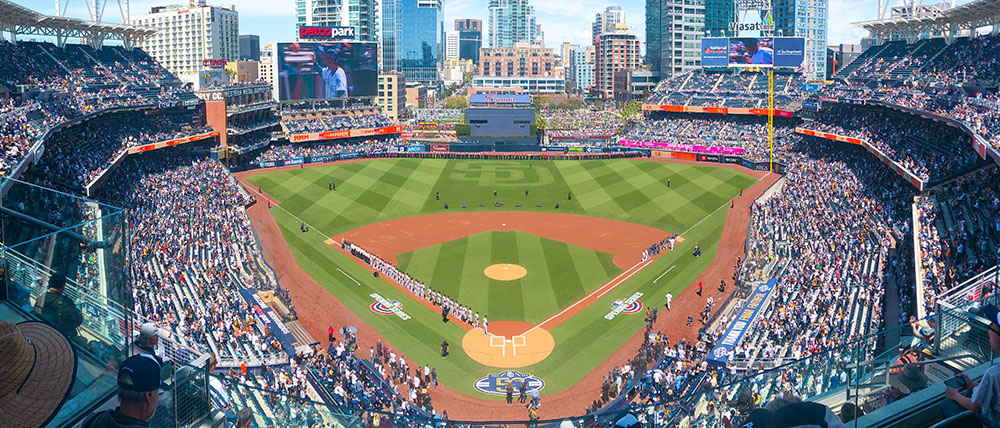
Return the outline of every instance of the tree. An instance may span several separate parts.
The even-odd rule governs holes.
[[[641,104],[637,101],[633,100],[626,103],[620,108],[619,113],[620,117],[625,121],[638,120],[641,116]]]

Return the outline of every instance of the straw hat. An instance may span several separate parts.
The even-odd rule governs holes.
[[[77,367],[76,351],[62,333],[45,323],[36,321],[27,321],[16,324],[6,321],[0,321],[0,404],[0,424],[21,427],[39,427],[48,423],[67,399],[75,378]]]

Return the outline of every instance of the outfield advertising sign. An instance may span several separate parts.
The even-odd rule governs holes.
[[[804,38],[779,37],[774,39],[774,58],[773,63],[774,67],[798,67],[802,66],[804,59],[805,42]]]
[[[702,38],[701,43],[702,54],[701,59],[702,67],[727,67],[729,64],[728,58],[729,48],[729,42],[728,38]]]
[[[725,365],[731,352],[739,343],[752,326],[757,317],[765,308],[776,285],[776,279],[770,279],[766,282],[756,284],[751,294],[744,305],[736,314],[722,338],[711,351],[708,358],[709,364]]]

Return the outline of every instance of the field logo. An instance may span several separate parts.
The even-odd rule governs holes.
[[[502,395],[506,395],[506,388],[508,384],[512,384],[515,395],[517,394],[522,383],[526,383],[526,390],[530,391],[536,387],[540,390],[544,388],[545,384],[543,380],[531,374],[525,374],[515,371],[506,371],[498,374],[490,374],[476,381],[474,385],[477,390],[485,394]]]
[[[370,297],[374,298],[375,302],[370,305],[370,308],[373,312],[384,315],[390,315],[394,314],[404,320],[410,319],[410,316],[401,310],[402,303],[394,300],[390,301],[376,293],[371,293]]]
[[[493,162],[486,161],[478,162],[462,162],[455,164],[454,171],[449,174],[451,180],[473,182],[482,187],[502,187],[511,186],[520,187],[526,185],[546,185],[555,183],[554,175],[546,168],[530,168],[520,163],[499,161]],[[534,177],[528,177],[529,168]]]
[[[604,317],[609,320],[613,320],[618,315],[622,313],[628,314],[632,314],[640,312],[642,308],[642,303],[637,300],[643,296],[642,292],[637,292],[623,300],[617,300],[612,304],[613,310]]]
[[[642,302],[638,301],[634,301],[629,305],[628,305],[623,309],[621,313],[626,314],[633,314],[638,313],[642,310],[643,306]],[[624,304],[623,300],[619,299],[612,303],[612,308],[616,308]]]

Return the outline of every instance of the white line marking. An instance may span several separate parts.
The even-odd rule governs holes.
[[[671,271],[672,269],[676,267],[676,265],[674,265],[667,270],[654,280],[653,283],[655,283],[665,275]]]
[[[285,212],[289,215],[298,220],[305,225],[308,226],[311,231],[315,231],[323,236],[327,239],[332,241],[339,246],[343,244],[334,240],[333,240],[332,236],[326,234],[320,231],[314,227],[286,209],[282,207],[280,203],[275,200],[268,197],[261,193],[254,194],[271,202],[273,208],[278,208]],[[241,185],[243,185],[253,196],[253,188],[248,188],[248,185],[240,181]]]
[[[345,272],[343,271],[339,268],[335,269],[345,276],[350,279],[354,282],[360,287],[360,283],[352,277]]]

